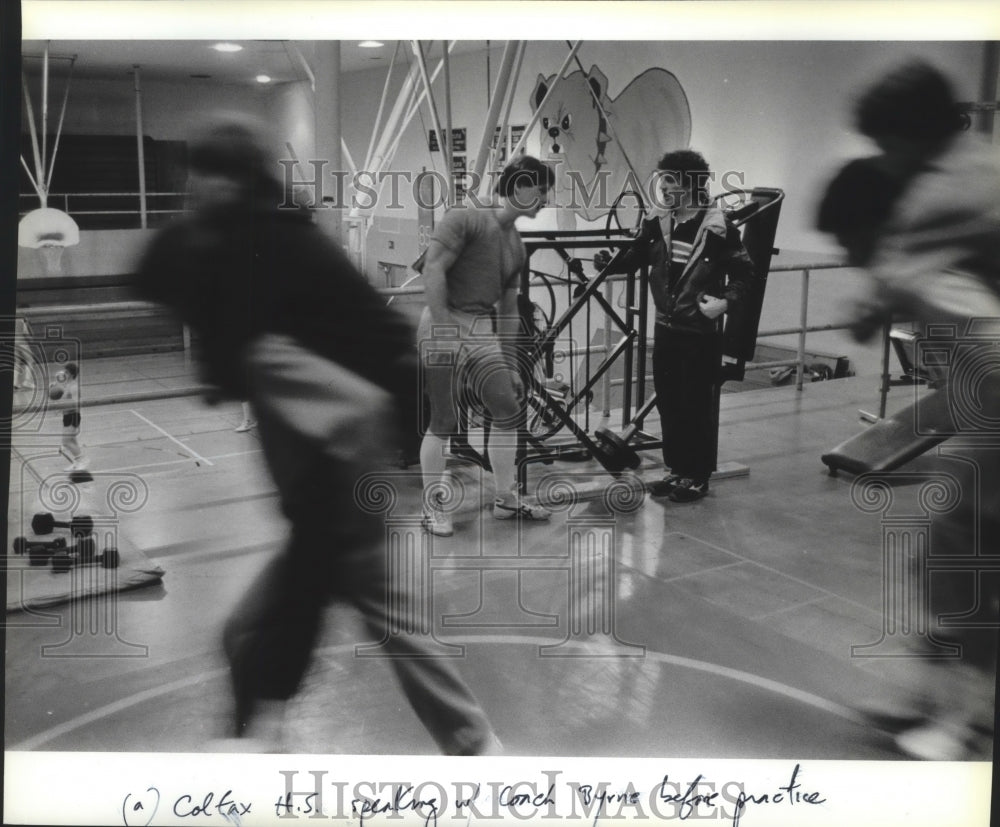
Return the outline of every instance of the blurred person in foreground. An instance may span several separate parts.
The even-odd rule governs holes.
[[[990,559],[1000,547],[1000,453],[986,444],[1000,434],[1000,366],[990,354],[1000,342],[1000,164],[995,150],[961,133],[962,121],[950,83],[939,70],[921,61],[911,61],[885,75],[862,93],[855,108],[857,130],[874,141],[881,154],[848,163],[830,183],[820,206],[818,227],[837,236],[852,264],[867,267],[870,293],[854,310],[856,338],[868,340],[893,319],[954,330],[954,359],[939,390],[941,426],[951,431],[957,404],[976,426],[962,432],[963,447],[949,448],[927,459],[935,472],[960,476],[960,501],[955,509],[935,519],[932,530],[933,557],[983,555],[984,567],[974,575],[942,571],[928,578],[930,639],[955,649],[956,657],[939,658],[940,646],[913,653],[921,660],[918,715],[904,725],[897,721],[896,743],[907,755],[936,761],[988,757],[992,746],[1000,590]],[[945,618],[975,609],[979,609],[976,623]],[[972,322],[978,333],[970,348],[963,343]],[[948,461],[948,451],[960,460]]]
[[[204,375],[221,397],[249,401],[255,411],[265,459],[279,490],[282,508],[291,525],[290,543],[265,566],[225,625],[223,643],[230,667],[235,704],[233,734],[244,741],[226,743],[227,748],[272,751],[282,747],[284,703],[296,693],[308,665],[327,604],[336,597],[356,606],[375,640],[382,643],[410,704],[444,754],[472,755],[495,750],[497,743],[484,713],[450,662],[432,656],[416,636],[390,635],[389,605],[407,605],[411,598],[388,580],[382,521],[359,506],[354,486],[392,447],[399,420],[412,418],[417,379],[413,332],[303,210],[284,204],[277,163],[270,159],[262,128],[252,120],[222,117],[190,143],[189,158],[192,214],[161,231],[145,253],[138,278],[142,294],[169,307],[198,334]]]

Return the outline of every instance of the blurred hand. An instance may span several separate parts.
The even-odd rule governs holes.
[[[603,270],[610,263],[611,259],[610,251],[606,250],[599,250],[594,255],[593,261],[595,268],[599,271]]]
[[[512,377],[513,387],[516,399],[523,404],[525,400],[525,394],[524,385],[517,371],[512,371]]]
[[[704,293],[699,300],[699,309],[702,314],[708,318],[714,320],[726,312],[728,308],[728,301],[724,298],[715,297]]]
[[[850,331],[855,341],[859,343],[865,343],[871,340],[882,328],[888,322],[888,317],[884,309],[880,304],[870,301],[856,301],[849,309],[849,316],[852,320]]]

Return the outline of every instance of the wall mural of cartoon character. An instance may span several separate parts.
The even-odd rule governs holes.
[[[687,97],[677,78],[667,70],[653,67],[637,75],[614,100],[608,94],[608,79],[595,64],[587,73],[576,71],[563,78],[545,105],[540,118],[542,156],[555,155],[563,161],[552,202],[568,208],[588,222],[606,214],[623,189],[634,189],[637,183],[648,194],[648,176],[664,152],[689,146],[691,130],[691,116]],[[532,112],[537,111],[557,77],[539,75],[530,101]],[[635,181],[629,169],[629,160],[639,181]],[[595,94],[600,102],[600,109],[595,102]]]

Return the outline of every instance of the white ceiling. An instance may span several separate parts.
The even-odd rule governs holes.
[[[277,41],[259,40],[237,41],[244,49],[234,53],[222,53],[210,48],[216,41],[176,40],[96,40],[78,41],[59,40],[55,41],[24,41],[22,45],[23,64],[27,74],[41,74],[42,56],[48,42],[50,75],[64,75],[73,57],[73,77],[89,79],[120,79],[131,74],[137,65],[143,80],[176,82],[226,84],[256,84],[256,75],[267,74],[276,83],[308,79],[308,73],[303,64],[314,66],[315,41]],[[350,72],[380,67],[387,72],[398,41],[386,41],[383,47],[376,49],[361,48],[358,41],[341,41],[341,71]],[[487,41],[465,40],[455,44],[452,54],[485,50]],[[411,44],[404,40],[400,43],[395,68],[414,59]],[[442,52],[442,41],[422,44],[428,59],[436,63]]]

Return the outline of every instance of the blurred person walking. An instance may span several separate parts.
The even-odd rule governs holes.
[[[417,394],[416,352],[412,327],[391,309],[333,241],[294,205],[284,210],[282,186],[259,125],[244,118],[219,119],[191,143],[189,155],[192,214],[161,231],[146,252],[140,269],[139,288],[144,297],[167,305],[199,335],[204,378],[225,398],[249,401],[254,411],[266,461],[279,490],[282,508],[291,525],[290,543],[267,564],[226,622],[222,640],[230,668],[235,706],[232,733],[255,752],[281,749],[285,703],[297,692],[311,658],[326,606],[334,597],[356,606],[375,640],[382,643],[408,701],[443,753],[466,755],[495,751],[498,745],[487,717],[452,664],[432,654],[417,636],[390,635],[390,606],[409,605],[413,599],[388,578],[383,522],[358,505],[355,483],[391,450],[401,421],[413,421]]]
[[[913,653],[921,662],[919,694],[924,716],[895,734],[900,749],[914,757],[940,761],[987,757],[991,753],[1000,607],[1000,584],[995,571],[985,570],[1000,547],[1000,453],[994,445],[1000,436],[1000,368],[992,354],[1000,344],[1000,160],[995,149],[961,133],[962,121],[950,82],[936,67],[915,60],[890,71],[859,96],[855,110],[857,130],[874,141],[881,154],[849,163],[831,182],[820,208],[818,227],[837,236],[852,262],[868,268],[870,293],[854,308],[855,336],[864,341],[894,319],[916,322],[924,331],[952,329],[952,359],[938,393],[946,394],[949,422],[920,424],[954,430],[957,415],[965,424],[957,451],[966,468],[958,507],[933,522],[933,556],[983,556],[984,569],[971,578],[958,575],[929,578],[929,639],[955,648],[957,657],[943,658],[928,650]],[[956,463],[941,453],[929,459],[935,471],[954,475]],[[977,609],[975,623],[953,617]],[[974,329],[974,339],[964,339]]]

